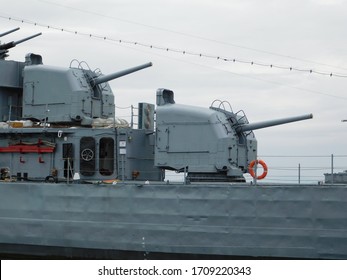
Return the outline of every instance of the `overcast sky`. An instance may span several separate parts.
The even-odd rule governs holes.
[[[148,0],[113,0],[83,1],[47,0],[7,1],[1,0],[0,21],[0,33],[19,26],[21,30],[1,38],[2,42],[17,40],[42,31],[43,35],[11,49],[9,59],[23,61],[27,52],[42,54],[44,64],[68,67],[73,59],[87,62],[91,69],[100,68],[104,74],[152,61],[153,67],[116,80],[111,83],[118,108],[136,104],[140,101],[155,103],[156,88],[168,88],[174,91],[176,102],[204,107],[208,107],[214,99],[229,101],[234,111],[244,110],[250,122],[313,113],[314,119],[292,124],[255,131],[258,142],[258,153],[269,165],[268,181],[287,180],[297,180],[297,166],[301,164],[301,179],[316,182],[324,179],[323,172],[330,172],[330,155],[335,154],[335,172],[347,169],[347,124],[340,121],[347,118],[347,78],[321,75],[311,73],[230,62],[210,58],[189,55],[190,52],[246,61],[305,69],[312,69],[320,72],[347,75],[347,0],[174,0],[170,1]],[[23,20],[108,38],[104,40],[8,19],[6,17]],[[154,48],[117,42],[113,40],[137,42],[154,46]],[[127,110],[117,109],[117,116],[126,116],[131,113]],[[156,47],[180,50],[180,53],[156,49]],[[295,155],[312,157],[287,157]]]

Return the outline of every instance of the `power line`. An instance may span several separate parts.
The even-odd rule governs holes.
[[[113,16],[111,16],[95,12],[96,11],[91,11],[62,4],[45,0],[38,0],[41,2],[52,5],[65,8],[70,10],[74,10],[79,12],[97,16],[114,20],[144,27],[161,31],[167,32],[184,36],[197,39],[215,43],[234,47],[248,50],[260,53],[281,57],[287,58],[300,61],[331,67],[339,69],[347,70],[346,68],[310,60],[297,57],[268,51],[255,48],[227,42],[222,41],[209,38],[188,33],[165,28],[151,25],[125,19]]]
[[[258,62],[251,60],[246,60],[235,58],[231,58],[223,56],[206,54],[201,52],[196,52],[173,48],[144,43],[136,41],[123,40],[96,34],[82,32],[65,28],[50,25],[36,22],[30,20],[22,19],[0,15],[0,18],[6,19],[22,23],[29,24],[68,33],[82,36],[86,36],[93,39],[97,39],[110,42],[128,45],[139,46],[151,49],[163,51],[176,53],[184,55],[194,56],[204,58],[212,59],[220,61],[227,62],[246,64],[253,66],[253,65],[262,67],[279,69],[292,71],[303,72],[312,74],[316,74],[326,76],[343,78],[347,78],[347,74],[336,73],[330,72],[320,71],[312,69],[307,68],[307,69],[289,66],[277,65],[278,64]]]

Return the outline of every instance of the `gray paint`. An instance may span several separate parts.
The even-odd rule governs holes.
[[[43,65],[41,55],[27,54],[25,62],[5,61],[8,49],[30,38],[0,46],[0,97],[0,115],[2,121],[29,118],[37,122],[29,127],[17,128],[21,123],[1,123],[0,133],[0,245],[8,245],[10,252],[13,245],[54,246],[65,248],[144,251],[175,253],[307,258],[347,258],[347,216],[346,185],[338,186],[269,185],[255,186],[238,183],[229,184],[225,181],[242,181],[250,162],[257,158],[257,141],[252,130],[313,117],[308,115],[253,124],[249,123],[243,111],[235,112],[226,108],[227,102],[213,103],[209,109],[177,104],[172,91],[164,89],[157,90],[156,124],[154,123],[153,104],[143,104],[140,116],[141,129],[136,129],[117,123],[114,117],[114,96],[107,81],[151,66],[147,64],[104,76],[85,68],[79,63],[76,67],[62,68]],[[203,181],[203,183],[179,184],[164,182],[165,169],[188,172],[187,181]],[[108,127],[96,127],[96,122],[101,119]]]
[[[86,136],[94,138],[96,145],[93,157],[95,161],[95,171],[93,175],[80,175],[82,180],[97,180],[122,179],[122,161],[124,161],[125,170],[124,175],[126,180],[133,179],[133,171],[139,171],[138,180],[161,180],[162,176],[162,171],[153,165],[154,157],[154,140],[153,131],[147,130],[135,130],[128,128],[61,128],[9,128],[0,130],[0,147],[7,147],[21,142],[33,144],[37,144],[39,140],[48,142],[54,146],[54,153],[14,153],[4,152],[0,154],[0,168],[9,168],[11,176],[16,176],[18,172],[23,176],[24,172],[28,174],[29,179],[42,180],[51,175],[53,169],[57,170],[57,179],[60,181],[66,181],[73,178],[71,174],[69,179],[63,174],[66,167],[64,161],[63,144],[72,144],[73,153],[70,157],[70,163],[73,164],[73,173],[81,173],[81,164],[83,161],[79,147],[81,139]],[[114,143],[114,154],[109,156],[114,163],[114,170],[108,175],[103,175],[100,173],[101,139],[112,139]],[[121,149],[126,149],[126,154],[121,154]],[[123,142],[124,147],[119,146]],[[46,146],[46,143],[40,146]]]
[[[233,181],[238,181],[243,179],[243,173],[247,173],[249,164],[257,158],[257,141],[251,129],[258,129],[312,118],[312,114],[300,116],[250,124],[247,119],[246,115],[241,111],[234,113],[229,103],[230,110],[225,109],[226,102],[214,102],[210,108],[203,108],[186,105],[176,104],[174,100],[174,95],[173,91],[165,89],[157,89],[156,127],[155,165],[162,168],[182,171],[187,169],[191,180],[210,181],[222,180]]]
[[[328,186],[308,185],[304,186],[286,185],[267,185],[255,186],[243,184],[193,184],[189,185],[175,184],[143,184],[130,182],[126,184],[108,185],[83,185],[14,183],[0,184],[0,243],[27,244],[100,249],[131,250],[155,252],[282,257],[305,258],[347,258],[347,219],[346,186]]]

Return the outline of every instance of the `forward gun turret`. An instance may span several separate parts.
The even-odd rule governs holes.
[[[46,120],[51,123],[74,123],[88,126],[92,124],[93,119],[99,118],[104,119],[114,118],[115,110],[114,96],[111,87],[107,82],[114,79],[130,74],[148,67],[152,66],[151,62],[106,75],[87,69],[83,69],[80,62],[79,67],[61,68],[42,65],[29,65],[24,68],[24,88],[23,117],[28,119],[39,120]]]

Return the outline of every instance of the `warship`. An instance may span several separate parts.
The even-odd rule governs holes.
[[[105,75],[98,70],[93,72],[86,64],[75,60],[66,68],[44,65],[41,55],[28,52],[24,62],[7,60],[9,49],[42,33],[0,45],[0,253],[43,257],[107,259],[113,258],[246,258],[343,259],[347,259],[347,184],[270,184],[257,182],[267,175],[267,163],[257,158],[257,141],[253,131],[264,128],[313,118],[311,114],[267,121],[250,123],[242,110],[234,112],[228,102],[216,101],[208,108],[177,104],[172,90],[161,88],[156,91],[156,104],[139,103],[138,128],[132,128],[126,121],[115,117],[115,99],[108,82],[151,66],[149,63]],[[183,174],[184,182],[174,182],[164,178],[167,169]],[[245,172],[251,174],[255,182],[247,183],[244,177]],[[4,36],[20,28],[0,34]]]

